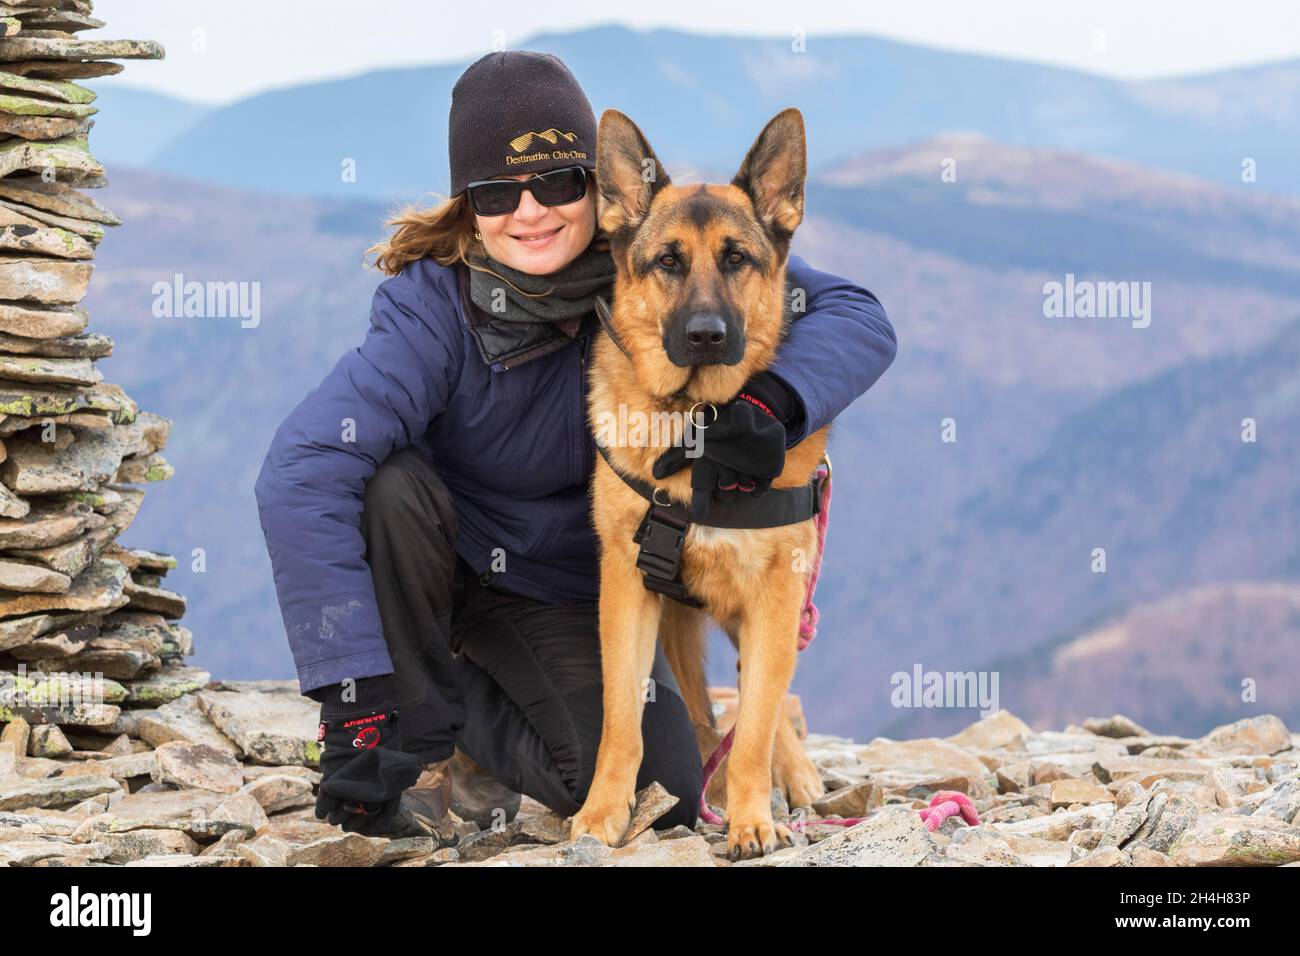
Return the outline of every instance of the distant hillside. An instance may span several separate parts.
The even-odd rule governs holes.
[[[986,670],[1078,629],[1080,621],[1200,585],[1236,580],[1300,579],[1300,503],[1295,462],[1300,461],[1300,321],[1252,352],[1192,362],[1107,395],[1067,416],[1051,433],[1039,454],[955,503],[931,535],[910,539],[906,555],[894,548],[835,594],[834,620],[863,623],[837,644],[835,668],[815,669],[803,696],[835,701],[829,723],[857,728],[882,720],[893,726],[958,726],[970,713],[892,711],[888,696],[888,675],[919,663],[931,670]],[[1205,634],[1206,680],[1219,685],[1237,673],[1218,664],[1236,657],[1222,645],[1231,635]],[[1030,710],[1016,694],[1027,691],[1003,686],[1001,705],[1021,713]],[[1242,442],[1242,420],[1257,422],[1257,442]],[[1093,550],[1105,548],[1105,573],[1093,572]],[[1287,627],[1270,639],[1285,642],[1293,636]],[[1167,691],[1152,708],[1172,707]],[[848,673],[859,693],[851,697]]]
[[[865,36],[809,37],[805,52],[792,52],[789,40],[695,35],[672,30],[643,31],[609,26],[525,38],[519,46],[556,53],[567,62],[587,90],[597,111],[616,106],[641,123],[666,162],[732,170],[765,121],[781,108],[796,104],[807,118],[814,165],[951,131],[973,130],[1005,143],[1080,151],[1180,171],[1239,187],[1243,157],[1255,159],[1260,190],[1300,194],[1300,173],[1292,159],[1300,149],[1300,121],[1296,110],[1250,108],[1250,102],[1282,103],[1293,93],[1300,62],[1257,71],[1223,73],[1178,82],[1128,83],[1049,66],[939,50]],[[229,185],[283,193],[411,200],[431,190],[445,190],[447,114],[452,83],[472,58],[462,62],[379,72],[263,93],[213,111],[152,156],[151,167]],[[355,183],[341,177],[342,163],[356,163]]]
[[[1300,671],[1300,584],[1245,582],[1208,586],[1141,605],[1084,634],[1001,664],[1003,702],[1014,704],[1032,726],[1053,726],[1081,722],[1090,715],[1124,712],[1152,731],[1194,736],[1249,714],[1273,712],[1293,726],[1300,717],[1300,699],[1295,690]],[[1255,702],[1243,702],[1243,680],[1254,682]]]
[[[211,107],[186,101],[151,91],[99,80],[89,80],[84,84],[97,92],[97,98],[94,104],[101,112],[96,115],[92,138],[94,155],[111,170],[120,166],[146,166],[161,149],[185,133],[211,111]]]

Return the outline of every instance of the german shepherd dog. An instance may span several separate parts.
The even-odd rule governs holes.
[[[624,114],[608,109],[600,120],[597,147],[598,222],[608,236],[617,271],[610,321],[627,354],[611,336],[600,336],[591,353],[588,412],[593,427],[623,406],[650,421],[677,421],[699,403],[727,404],[752,375],[770,365],[785,331],[786,265],[790,240],[803,215],[806,150],[802,114],[789,108],[767,123],[729,185],[673,185],[640,129]],[[572,821],[571,838],[591,834],[607,845],[617,845],[628,827],[642,755],[643,686],[651,671],[656,640],[661,640],[696,726],[713,726],[703,667],[709,615],[727,632],[739,653],[739,716],[726,776],[727,843],[730,859],[760,856],[792,844],[789,830],[772,819],[771,787],[782,787],[791,806],[807,806],[825,791],[783,708],[796,663],[798,625],[808,581],[793,556],[815,554],[814,522],[754,530],[718,529],[692,523],[682,551],[682,581],[706,607],[701,611],[646,590],[636,564],[638,547],[632,541],[648,505],[602,458],[597,460],[593,488],[594,523],[601,543],[599,620],[603,679],[603,725],[594,776],[586,801]],[[619,471],[647,481],[676,502],[691,503],[690,468],[656,481],[651,468],[665,448],[612,446],[606,448]],[[774,490],[809,483],[825,449],[828,425],[789,450]],[[683,350],[684,326],[703,312],[725,320],[725,350]],[[704,426],[707,410],[693,418]]]

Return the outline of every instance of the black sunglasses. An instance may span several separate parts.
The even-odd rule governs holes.
[[[587,193],[588,170],[581,166],[572,166],[541,173],[523,181],[508,179],[483,180],[471,182],[466,187],[475,212],[484,216],[496,216],[511,213],[517,208],[524,189],[528,189],[539,204],[546,206],[559,206],[578,201]]]

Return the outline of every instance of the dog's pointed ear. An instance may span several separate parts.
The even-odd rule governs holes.
[[[602,114],[598,129],[596,179],[598,190],[598,223],[612,237],[625,228],[635,228],[645,217],[655,194],[670,182],[668,176],[643,134],[633,121],[617,110],[609,109]]]
[[[788,237],[802,221],[806,172],[806,149],[804,121],[799,109],[789,108],[778,114],[767,124],[750,149],[732,183],[750,196],[761,219],[774,233]]]

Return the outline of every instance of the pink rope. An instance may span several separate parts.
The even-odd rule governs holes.
[[[956,791],[939,791],[932,797],[929,808],[920,811],[927,830],[934,833],[946,819],[959,814],[969,826],[978,826],[980,821],[976,809],[966,794]]]
[[[802,653],[816,636],[820,615],[813,599],[819,579],[827,532],[831,497],[831,478],[829,469],[819,465],[818,473],[826,473],[823,487],[821,504],[815,522],[817,537],[817,546],[806,591],[804,606],[801,613],[798,635],[798,650]]]
[[[831,496],[831,477],[829,468],[821,464],[819,474],[825,472],[820,508],[815,519],[817,546],[810,572],[798,632],[798,651],[804,651],[816,636],[820,617],[813,599],[819,579],[828,525]],[[979,826],[979,819],[975,807],[965,794],[955,791],[939,791],[932,797],[928,807],[919,811],[927,830],[932,832],[938,829],[946,819],[959,814],[969,826]],[[726,821],[707,801],[708,786],[722,763],[732,749],[736,728],[734,724],[710,755],[704,766],[704,776],[699,805],[699,817],[707,823],[720,826]],[[788,828],[798,830],[817,825],[854,826],[868,817],[853,817],[799,821],[788,824]]]

